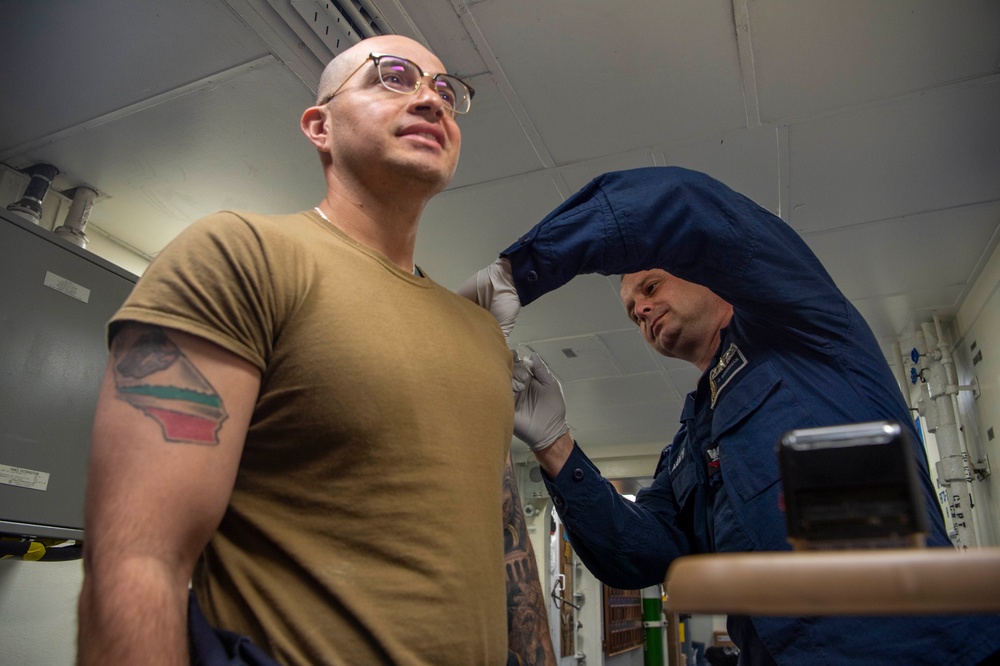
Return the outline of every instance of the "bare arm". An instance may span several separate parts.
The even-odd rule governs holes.
[[[542,589],[533,549],[527,533],[522,506],[513,471],[512,458],[508,455],[504,478],[503,494],[505,513],[505,527],[504,538],[505,548],[509,655],[508,664],[512,663],[525,666],[547,666],[556,664],[546,613],[545,596]]]
[[[128,323],[115,337],[97,406],[91,448],[85,516],[84,562],[85,576],[79,603],[78,664],[188,664],[186,625],[187,589],[195,562],[221,520],[229,500],[260,381],[260,372],[246,361],[201,338],[156,327]]]

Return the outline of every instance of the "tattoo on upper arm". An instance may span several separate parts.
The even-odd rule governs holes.
[[[206,379],[160,327],[138,327],[139,335],[131,334],[120,344],[117,337],[112,347],[115,356],[114,375],[117,398],[128,403],[158,423],[166,441],[215,445],[219,443],[218,433],[227,414],[220,396]]]

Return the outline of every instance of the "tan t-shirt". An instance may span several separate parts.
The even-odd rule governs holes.
[[[497,324],[487,312],[430,280],[404,272],[378,253],[360,245],[311,212],[277,217],[220,212],[192,225],[155,260],[113,322],[132,320],[173,328],[207,338],[258,366],[263,380],[229,507],[196,570],[194,587],[211,623],[249,636],[285,664],[409,664],[465,666],[506,663],[506,625],[501,510],[501,476],[512,432],[511,358]]]

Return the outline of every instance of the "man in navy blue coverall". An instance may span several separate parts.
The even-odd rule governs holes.
[[[619,588],[638,588],[661,583],[673,558],[694,553],[789,550],[784,518],[779,508],[780,477],[775,444],[790,429],[881,420],[897,420],[920,442],[895,380],[869,327],[800,237],[780,219],[705,174],[677,168],[651,168],[601,175],[569,199],[462,286],[460,292],[491,310],[509,335],[519,309],[583,273],[622,274],[621,296],[628,314],[649,344],[661,354],[689,361],[703,372],[696,389],[687,396],[678,433],[663,452],[651,486],[639,492],[634,503],[622,499],[570,437],[560,387],[537,357],[520,361],[514,377],[520,379],[515,432],[528,443],[546,474],[545,482],[578,556],[601,581]],[[989,616],[905,617],[729,617],[729,633],[741,650],[741,664],[954,664],[978,664],[1000,649],[1000,618]],[[924,452],[918,445],[913,451],[925,497],[930,546],[950,547],[929,476]]]

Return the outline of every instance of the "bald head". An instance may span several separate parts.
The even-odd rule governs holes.
[[[397,35],[380,35],[363,40],[347,49],[333,59],[324,70],[321,76],[317,93],[317,104],[337,90],[371,53],[396,55],[413,60],[427,71],[441,72],[446,71],[439,59],[418,42],[408,37]]]

